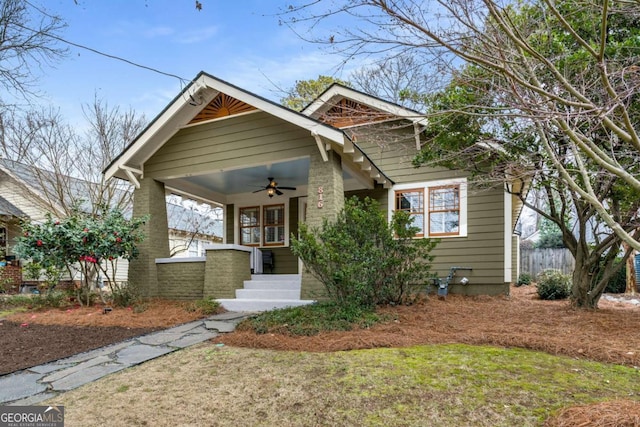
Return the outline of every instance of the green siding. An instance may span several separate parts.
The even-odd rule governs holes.
[[[210,172],[214,170],[243,167],[252,162],[259,163],[306,156],[317,150],[316,143],[309,131],[290,124],[262,112],[203,124],[182,129],[157,151],[145,164],[145,177],[177,177]]]
[[[467,195],[467,237],[442,238],[434,251],[433,271],[442,277],[446,276],[452,266],[472,267],[473,271],[458,273],[469,278],[470,284],[466,286],[452,286],[451,292],[458,292],[472,295],[477,294],[492,294],[505,293],[504,274],[506,257],[511,261],[511,253],[505,255],[504,242],[504,191],[500,189],[489,190],[476,188],[469,181]],[[439,168],[420,167],[416,169],[410,163],[416,151],[414,142],[398,143],[393,146],[389,144],[382,147],[376,143],[368,143],[359,139],[358,145],[365,151],[373,162],[396,184],[403,184],[433,181],[464,177],[465,173]],[[374,191],[375,197],[387,206],[388,198],[394,195],[390,189],[384,197]]]
[[[262,248],[264,249],[268,249],[273,251],[274,259],[274,269],[273,274],[298,274],[298,258],[293,255],[289,247],[274,247],[272,248]],[[263,273],[270,273],[270,271],[266,271]]]

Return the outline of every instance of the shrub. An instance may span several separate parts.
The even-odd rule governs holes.
[[[604,292],[609,293],[624,293],[626,290],[626,267],[622,266],[614,276],[608,282]]]
[[[44,293],[31,296],[33,306],[40,308],[49,307],[54,308],[58,308],[63,307],[66,303],[68,299],[68,294],[63,291],[59,291],[51,290]]]
[[[312,336],[324,331],[345,331],[357,328],[367,328],[382,320],[373,310],[355,306],[340,306],[333,302],[321,302],[315,304],[274,310],[265,312],[245,320],[238,325],[238,330],[252,330],[259,334],[275,333],[298,336]]]
[[[187,311],[193,312],[198,311],[204,315],[211,315],[219,313],[221,309],[220,303],[216,300],[212,298],[204,298],[206,299],[195,300],[188,308],[187,306]]]
[[[570,296],[571,288],[571,277],[558,270],[552,269],[548,269],[540,273],[537,278],[537,292],[540,298],[544,300],[552,300],[565,299]]]
[[[121,307],[128,307],[134,305],[138,302],[140,298],[140,294],[137,288],[127,282],[110,282],[109,286],[111,290],[111,302],[114,306]]]
[[[418,229],[410,225],[412,220],[406,212],[395,212],[390,224],[376,201],[369,198],[363,200],[353,197],[345,201],[345,207],[333,222],[324,220],[321,229],[309,229],[305,223],[300,224],[299,237],[291,235],[291,249],[296,256],[300,257],[311,274],[324,284],[329,299],[342,307],[352,306],[371,307],[380,304],[404,302],[414,284],[425,282],[430,275],[430,263],[433,258],[430,254],[436,243],[429,239],[414,239]]]
[[[521,273],[518,278],[516,285],[517,287],[525,285],[530,285],[532,281],[532,278],[530,274],[526,273]]]
[[[142,226],[148,217],[126,219],[121,211],[104,209],[99,216],[83,213],[76,207],[70,216],[60,219],[55,219],[49,214],[44,222],[34,222],[27,220],[22,222],[23,235],[18,237],[13,251],[23,259],[31,259],[32,263],[39,264],[45,272],[49,287],[57,283],[60,271],[66,271],[72,278],[79,273],[83,280],[76,296],[80,302],[88,305],[92,302],[95,280],[102,273],[110,284],[115,278],[115,269],[111,268],[119,258],[130,260],[138,255],[137,245],[143,240]]]

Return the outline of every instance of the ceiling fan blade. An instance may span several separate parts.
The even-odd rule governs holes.
[[[256,190],[251,193],[255,193],[260,192],[262,191],[264,191],[267,189],[263,188],[262,189]]]
[[[285,190],[291,190],[295,191],[297,189],[294,187],[278,186],[278,189]]]
[[[276,195],[281,195],[283,194],[277,187],[275,190]]]

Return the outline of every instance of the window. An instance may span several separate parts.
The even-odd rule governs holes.
[[[437,237],[442,238],[467,236],[467,184],[464,178],[455,179],[394,185],[393,197],[389,197],[389,211],[401,210],[409,213],[414,219],[412,225],[419,228],[418,237]]]
[[[261,235],[260,212],[260,207],[239,208],[240,243],[243,245],[251,245],[256,246],[260,244]]]
[[[264,206],[264,245],[280,245],[284,244],[285,238],[284,205]]]
[[[424,189],[415,189],[399,191],[396,192],[395,210],[404,211],[408,213],[413,219],[412,226],[417,227],[419,230],[416,235],[420,237],[424,236]]]
[[[238,208],[239,243],[242,245],[253,246],[281,246],[287,244],[287,228],[285,224],[285,204],[279,204],[277,205],[270,205],[247,207]]]
[[[458,235],[460,230],[460,193],[458,184],[457,185],[446,186],[429,188],[429,234],[433,236],[454,235]]]

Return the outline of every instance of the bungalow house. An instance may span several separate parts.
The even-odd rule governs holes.
[[[146,231],[148,237],[140,248],[141,256],[130,264],[129,277],[150,296],[215,297],[230,309],[254,309],[251,305],[233,304],[242,299],[270,299],[268,306],[290,305],[322,296],[323,286],[310,276],[289,249],[289,236],[297,232],[299,222],[304,221],[311,226],[319,226],[324,218],[333,218],[343,208],[344,198],[352,195],[369,196],[379,201],[389,214],[396,209],[408,210],[421,230],[420,236],[441,239],[435,251],[434,271],[445,277],[452,266],[470,267],[465,284],[458,282],[450,287],[451,291],[466,294],[506,294],[517,275],[517,235],[513,233],[520,206],[504,189],[491,190],[475,188],[464,173],[440,168],[414,168],[410,161],[424,143],[421,134],[425,120],[419,113],[337,84],[332,86],[301,112],[296,112],[208,74],[201,72],[104,171],[107,178],[120,178],[134,185],[134,215],[151,214]],[[223,244],[209,247],[205,256],[182,260],[169,260],[165,197],[168,192],[221,205],[224,210]],[[269,279],[274,283],[296,278],[301,287],[298,294],[243,290],[259,287],[254,281]],[[273,274],[251,275],[250,265],[253,255],[266,251],[275,259]]]
[[[0,255],[5,256],[9,263],[0,276],[9,280],[11,286],[15,287],[23,281],[20,270],[22,260],[17,260],[13,250],[15,240],[21,233],[20,222],[24,219],[29,219],[37,223],[45,220],[47,214],[59,217],[64,213],[63,204],[73,203],[69,200],[63,200],[65,194],[74,194],[79,197],[73,199],[88,198],[87,194],[94,185],[86,181],[70,177],[65,177],[57,182],[64,182],[65,191],[58,191],[53,184],[55,176],[51,172],[18,162],[6,159],[0,159]],[[217,219],[175,203],[166,203],[168,215],[168,232],[171,237],[171,252],[177,257],[186,257],[194,253],[204,253],[204,245],[222,241],[221,237],[222,231],[221,222]],[[115,278],[120,281],[127,281],[128,265],[126,260],[121,260]]]

